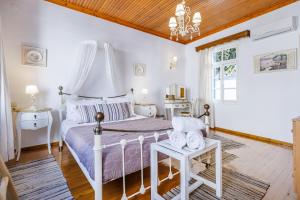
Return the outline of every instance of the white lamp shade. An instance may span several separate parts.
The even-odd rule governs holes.
[[[27,85],[25,89],[25,93],[27,94],[34,95],[38,93],[39,91],[37,86],[35,85]]]
[[[144,88],[142,90],[142,94],[147,95],[148,93],[148,89]]]
[[[202,19],[200,12],[196,12],[193,17],[192,23],[193,22],[194,24],[198,24],[201,23]]]
[[[178,59],[177,56],[173,56],[172,59],[173,62],[176,63]]]
[[[171,17],[169,21],[169,26],[170,28],[174,28],[177,27],[177,22],[175,17]]]
[[[184,16],[185,12],[185,9],[183,4],[181,3],[179,4],[178,4],[176,8],[176,12],[175,15],[178,16]]]

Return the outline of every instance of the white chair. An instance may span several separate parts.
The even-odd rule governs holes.
[[[7,193],[6,195],[7,191],[8,184],[9,178],[7,177],[1,177],[0,175],[0,200],[6,200],[7,198],[6,199]]]
[[[11,176],[1,156],[0,157],[0,175],[1,179],[0,188],[0,200],[17,200],[19,199],[12,181]]]

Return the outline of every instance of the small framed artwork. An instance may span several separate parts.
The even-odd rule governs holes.
[[[297,49],[288,49],[290,50],[286,50],[269,53],[264,54],[255,56],[254,59],[254,67],[255,73],[260,73],[273,72],[280,71],[293,70],[297,69]]]
[[[134,75],[137,76],[145,76],[146,74],[146,64],[137,63],[133,65],[134,71]]]
[[[32,66],[43,67],[47,67],[47,50],[43,48],[34,47],[25,45],[22,45],[22,65]]]

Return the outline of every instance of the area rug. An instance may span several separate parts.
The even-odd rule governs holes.
[[[229,163],[231,161],[237,158],[238,156],[235,155],[227,152],[225,151],[228,150],[237,149],[245,146],[245,144],[240,143],[236,141],[224,137],[214,134],[212,135],[210,135],[209,138],[213,139],[220,140],[222,145],[222,160],[223,164]],[[211,155],[210,165],[214,165],[215,163],[215,154],[214,150],[210,152],[212,156]],[[207,163],[207,159],[206,155],[202,155],[204,156],[201,156],[202,160],[202,163]]]
[[[223,192],[222,199],[249,200],[261,200],[265,195],[270,185],[270,184],[264,182],[255,178],[239,173],[223,167],[223,171],[222,173],[223,177],[222,182],[223,180]],[[194,200],[215,200],[219,199],[215,195],[215,190],[205,185],[202,185],[190,194],[190,199]],[[204,171],[199,173],[199,175],[209,180],[214,181],[215,179],[215,171],[214,167],[210,167],[210,168]],[[178,185],[178,187],[171,189],[170,191],[163,195],[164,199],[168,200],[172,198],[180,193],[180,189]]]
[[[34,161],[22,164],[12,166],[8,166],[10,172],[15,186],[20,199],[23,200],[47,200],[60,200],[64,199],[66,200],[73,199],[65,179],[54,157],[50,155],[48,158]]]
[[[246,145],[239,142],[223,137],[215,134],[213,134],[209,136],[209,138],[217,140],[220,140],[222,145],[222,149],[223,151],[228,150],[241,148],[242,147]]]

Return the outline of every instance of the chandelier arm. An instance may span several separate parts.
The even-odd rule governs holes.
[[[186,27],[186,29],[188,33],[192,33],[196,31],[195,30],[193,26],[190,25]]]

